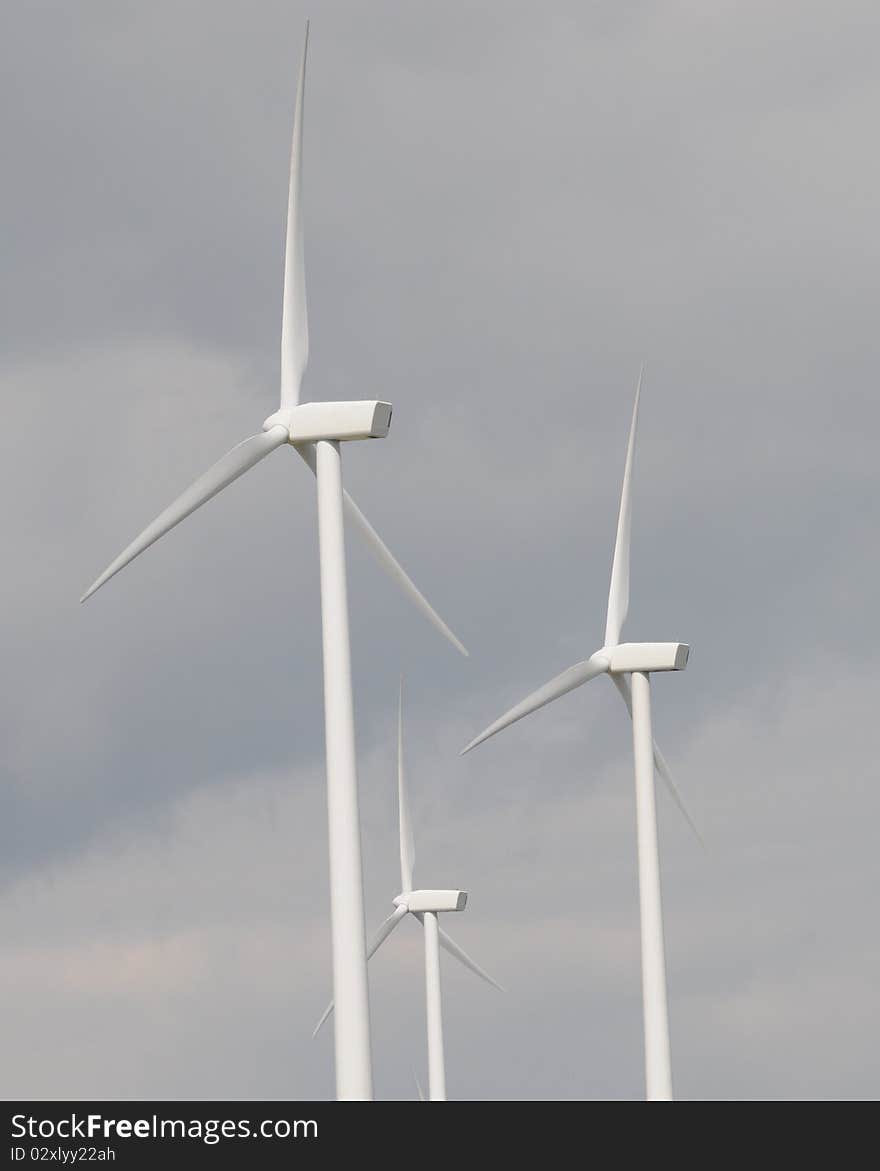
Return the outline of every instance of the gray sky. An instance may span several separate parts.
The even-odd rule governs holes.
[[[635,487],[632,602],[627,636],[690,641],[688,672],[655,681],[655,731],[710,845],[703,855],[668,799],[659,798],[674,1072],[679,1097],[875,1097],[880,1094],[876,827],[880,814],[872,725],[878,705],[876,458],[878,112],[876,4],[732,3],[451,4],[329,3],[313,8],[305,132],[305,201],[311,348],[307,396],[390,398],[396,410],[389,440],[347,451],[348,486],[472,653],[461,661],[350,541],[353,646],[369,928],[385,917],[397,888],[394,735],[397,673],[408,676],[407,742],[421,882],[469,888],[470,907],[449,929],[509,990],[500,996],[451,963],[444,966],[449,1093],[453,1097],[638,1097],[643,1093],[632,755],[623,707],[600,679],[460,760],[457,748],[514,701],[600,644],[628,416],[639,362],[648,359]],[[309,1040],[330,985],[320,640],[313,482],[293,453],[280,453],[175,531],[80,609],[77,597],[109,559],[196,474],[258,425],[277,403],[282,239],[292,105],[306,8],[297,3],[12,3],[0,47],[4,157],[2,298],[3,656],[0,917],[4,1097],[320,1097],[332,1094],[331,1035]],[[371,969],[377,1095],[410,1098],[425,1061],[420,939],[404,925]]]

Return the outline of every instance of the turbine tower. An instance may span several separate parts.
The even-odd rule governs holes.
[[[635,771],[646,1086],[647,1100],[672,1100],[664,946],[654,780],[655,766],[699,840],[700,836],[676,788],[667,765],[652,737],[649,676],[653,673],[685,669],[690,647],[681,643],[620,643],[620,637],[629,607],[631,512],[631,486],[640,396],[644,370],[642,366],[637,387],[628,442],[608,602],[604,643],[591,657],[568,668],[495,721],[462,750],[463,754],[523,717],[594,678],[607,673],[621,695],[632,720]]]
[[[286,236],[281,341],[281,388],[279,409],[265,420],[261,431],[238,444],[189,487],[116,558],[83,595],[82,602],[164,534],[280,446],[291,444],[316,476],[324,673],[324,689],[334,996],[338,1005],[335,1035],[336,1085],[338,1099],[368,1100],[373,1097],[359,815],[358,806],[343,519],[345,514],[364,538],[379,561],[431,621],[465,655],[466,650],[412,582],[342,486],[341,451],[344,442],[386,437],[391,419],[391,405],[383,401],[300,402],[300,394],[308,357],[308,334],[303,247],[301,183],[304,91],[308,32],[307,23],[295,109]]]
[[[403,683],[401,679],[398,720],[398,790],[401,892],[393,900],[395,910],[380,926],[367,951],[368,961],[407,914],[413,914],[424,928],[427,1035],[429,1082],[429,1101],[446,1101],[446,1083],[442,1015],[439,948],[443,948],[479,977],[497,989],[503,990],[438,924],[438,915],[442,912],[462,911],[467,903],[467,892],[457,890],[413,889],[415,850],[403,764]],[[315,1026],[314,1037],[335,1008],[332,1000]],[[423,1093],[416,1078],[420,1099]]]

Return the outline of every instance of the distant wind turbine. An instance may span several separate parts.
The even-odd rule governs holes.
[[[424,929],[429,1101],[446,1101],[446,1089],[439,951],[442,947],[483,980],[499,990],[503,990],[438,924],[438,913],[464,910],[468,893],[460,890],[412,889],[415,851],[403,762],[403,685],[401,680],[398,720],[398,787],[401,893],[394,898],[395,911],[381,924],[366,953],[369,960],[407,914],[412,914],[421,922]],[[332,1000],[316,1025],[313,1036],[317,1034],[335,1008]],[[416,1079],[419,1096],[423,1098],[421,1087]]]
[[[343,515],[355,525],[383,567],[454,646],[465,655],[466,650],[407,575],[342,486],[341,443],[387,436],[391,418],[391,404],[381,401],[299,402],[308,356],[308,340],[301,197],[303,108],[308,30],[306,26],[294,120],[286,237],[282,318],[280,408],[262,424],[262,431],[235,446],[160,514],[98,577],[80,600],[84,600],[168,531],[280,446],[291,444],[317,477],[323,652],[334,996],[338,1005],[335,1038],[337,1096],[341,1099],[371,1099],[372,1083],[360,834],[357,789]],[[293,618],[283,614],[272,628],[272,637],[283,637]]]
[[[690,649],[683,643],[620,643],[620,634],[628,612],[631,520],[631,485],[643,368],[640,372],[629,434],[608,602],[604,646],[589,658],[570,667],[500,717],[465,747],[463,754],[525,716],[601,674],[608,674],[622,697],[632,720],[636,791],[646,1085],[648,1100],[672,1100],[672,1089],[654,778],[655,766],[699,840],[700,835],[687,811],[652,735],[649,679],[651,672],[684,670]]]

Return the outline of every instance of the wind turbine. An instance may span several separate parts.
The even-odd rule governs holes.
[[[379,561],[431,621],[462,654],[468,653],[412,582],[342,486],[341,445],[346,442],[387,436],[391,418],[391,404],[382,401],[300,402],[300,394],[308,357],[308,333],[303,248],[301,182],[304,91],[308,30],[306,26],[294,120],[286,235],[281,342],[281,388],[279,409],[265,420],[261,431],[235,446],[162,512],[108,567],[81,597],[83,601],[165,533],[280,446],[291,444],[317,477],[317,492],[322,623],[334,995],[338,1006],[335,1035],[336,1085],[339,1099],[371,1099],[372,1080],[360,833],[357,788],[343,516],[347,516],[365,539]]]
[[[415,850],[403,762],[403,684],[401,680],[398,720],[398,792],[401,892],[393,900],[395,909],[381,925],[373,938],[367,952],[368,961],[408,913],[420,921],[424,929],[426,1008],[429,1082],[429,1101],[446,1101],[446,1087],[439,948],[443,948],[479,977],[497,989],[503,990],[438,924],[438,913],[464,910],[467,900],[467,892],[459,890],[413,889]],[[332,1000],[315,1026],[314,1037],[335,1008]],[[423,1099],[421,1087],[416,1079],[419,1096]]]
[[[647,1100],[672,1100],[665,965],[654,780],[655,766],[699,840],[700,835],[687,811],[652,735],[649,680],[652,673],[685,669],[690,648],[684,643],[620,643],[620,635],[628,612],[631,521],[631,486],[640,397],[644,366],[639,375],[628,442],[608,602],[604,645],[588,659],[568,668],[500,717],[462,750],[464,754],[518,720],[599,675],[608,674],[623,699],[632,721],[636,792],[646,1088]]]

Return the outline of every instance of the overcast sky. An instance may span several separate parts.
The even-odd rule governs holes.
[[[333,1095],[331,1032],[309,1039],[330,987],[323,724],[314,482],[292,451],[280,452],[167,537],[81,608],[76,599],[100,570],[176,493],[277,407],[283,225],[293,101],[305,16],[312,17],[305,128],[305,214],[311,350],[306,397],[385,397],[395,404],[390,438],[346,450],[347,486],[472,654],[460,659],[350,540],[349,571],[368,930],[383,920],[398,889],[394,748],[398,673],[407,675],[406,743],[421,884],[468,888],[469,908],[447,928],[508,990],[499,995],[444,958],[448,1083],[451,1098],[640,1098],[643,1070],[631,740],[624,710],[605,679],[575,692],[462,759],[457,749],[505,708],[600,644],[626,434],[639,362],[648,360],[635,483],[630,638],[680,639],[693,645],[688,671],[654,680],[654,730],[709,844],[704,854],[664,793],[659,797],[674,1083],[680,1098],[876,1097],[880,1092],[876,713],[878,708],[877,397],[879,18],[875,2],[325,4],[12,0],[0,39],[2,406],[4,758],[0,803],[0,1092],[4,1097],[313,1098]],[[371,966],[376,1096],[412,1100],[425,1067],[421,939],[415,923],[403,924]]]

